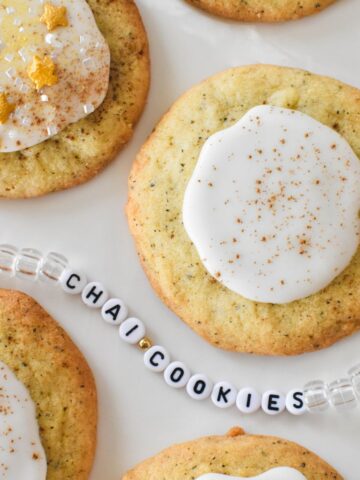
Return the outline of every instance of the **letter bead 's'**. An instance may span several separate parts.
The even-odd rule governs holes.
[[[128,309],[124,302],[120,299],[112,298],[105,302],[102,308],[101,313],[103,320],[108,323],[114,325],[119,325],[127,318],[128,314]]]
[[[11,277],[15,275],[15,263],[18,251],[17,248],[11,245],[0,245],[0,272],[6,276]]]
[[[196,374],[191,377],[186,386],[186,391],[190,397],[196,400],[204,400],[208,398],[211,394],[213,387],[213,383],[206,375],[200,374]]]
[[[215,406],[222,408],[228,408],[235,404],[237,395],[237,390],[233,385],[226,381],[222,381],[215,384],[211,395],[211,399]]]
[[[43,258],[40,268],[39,275],[39,279],[47,283],[51,284],[56,285],[60,279],[68,263],[67,259],[63,255],[53,252],[51,252]]]
[[[185,387],[190,378],[191,373],[188,367],[183,363],[179,361],[174,361],[168,365],[164,372],[164,377],[165,381],[170,387],[178,389]]]
[[[75,295],[81,293],[87,283],[87,279],[86,274],[81,271],[72,269],[67,267],[63,272],[60,278],[60,284],[63,291],[69,294]]]
[[[42,256],[41,252],[35,249],[29,248],[24,248],[19,251],[15,264],[15,268],[16,276],[19,278],[25,279],[33,281],[37,280],[39,272]]]
[[[342,411],[349,410],[353,409],[357,407],[357,400],[352,382],[349,378],[344,378],[331,382],[328,386],[329,398],[332,404],[337,410]]]
[[[147,369],[157,373],[163,372],[170,363],[170,355],[164,347],[160,346],[152,346],[144,355],[144,363]]]
[[[240,412],[246,414],[250,414],[260,409],[261,405],[261,395],[254,389],[250,387],[245,387],[240,390],[237,396],[236,405]]]
[[[144,323],[140,320],[136,318],[132,317],[126,320],[120,325],[119,330],[119,334],[121,339],[125,342],[131,344],[136,344],[145,336],[146,332]]]
[[[327,388],[324,382],[320,380],[316,380],[307,383],[304,388],[304,394],[305,404],[308,410],[312,413],[322,412],[327,410],[330,406],[328,397],[328,393]]]
[[[98,282],[89,282],[84,288],[82,292],[82,300],[88,307],[93,308],[101,308],[108,299],[108,293],[102,283]]]
[[[262,400],[261,405],[264,412],[269,415],[275,415],[279,414],[284,411],[285,407],[285,396],[281,393],[275,390],[269,390],[262,394]]]
[[[286,407],[287,411],[293,415],[297,415],[296,416],[304,414],[306,412],[306,408],[305,404],[304,395],[303,391],[300,389],[294,389],[290,391],[289,391],[286,396]]]

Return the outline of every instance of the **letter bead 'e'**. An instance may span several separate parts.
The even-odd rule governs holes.
[[[276,415],[284,411],[285,407],[285,396],[281,393],[275,390],[269,390],[264,393],[262,397],[262,403],[261,405],[264,412],[269,415]]]

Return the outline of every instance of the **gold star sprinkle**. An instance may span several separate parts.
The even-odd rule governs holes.
[[[6,95],[4,93],[0,93],[0,124],[2,124],[6,123],[10,115],[15,109],[15,105],[12,104],[8,102]]]
[[[51,58],[46,56],[41,58],[35,54],[31,63],[28,68],[27,72],[29,77],[35,85],[38,90],[45,86],[51,86],[55,85],[59,81],[55,73],[55,65]]]
[[[46,3],[44,6],[44,10],[43,14],[40,19],[40,22],[45,23],[50,32],[58,27],[64,27],[68,26],[67,11],[66,7],[62,6],[63,7],[58,7],[50,3]]]

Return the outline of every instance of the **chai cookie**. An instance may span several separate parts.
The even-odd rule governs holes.
[[[129,178],[128,222],[135,239],[140,258],[154,288],[167,305],[192,328],[211,343],[225,349],[263,354],[291,355],[326,347],[360,328],[360,252],[358,248],[358,218],[355,219],[348,250],[351,254],[338,271],[327,272],[329,284],[318,284],[319,290],[293,301],[279,300],[252,300],[232,290],[222,282],[221,272],[209,274],[207,260],[191,241],[183,223],[183,208],[185,192],[194,173],[205,143],[213,135],[229,131],[256,106],[272,105],[298,112],[317,122],[319,128],[327,128],[325,138],[334,134],[352,150],[352,167],[358,172],[357,158],[360,153],[360,91],[333,79],[312,74],[302,70],[266,65],[256,65],[227,70],[194,87],[176,102],[160,122],[138,155]],[[302,266],[301,254],[308,263],[308,247],[299,234],[297,249],[294,253]],[[337,147],[330,142],[327,148],[328,154],[315,152],[315,157],[323,161],[322,168],[326,169],[326,158],[332,159]],[[327,221],[326,229],[329,243],[343,228],[333,227]],[[236,249],[242,238],[241,230],[243,218],[239,214],[239,236],[232,238],[230,247]],[[286,146],[286,135],[290,132],[284,132],[275,150],[277,156]],[[328,265],[323,260],[313,271],[312,276],[321,275]],[[288,284],[279,277],[273,293],[279,293]],[[251,165],[244,162],[244,182],[247,177],[252,180]],[[351,188],[349,208],[353,211],[356,206],[351,204],[352,199],[357,197],[357,189]],[[290,281],[294,272],[291,262],[284,273]],[[316,205],[308,231],[316,227]],[[346,176],[340,175],[337,179],[340,193],[342,183],[347,183]],[[304,145],[313,138],[320,139],[322,134],[318,133],[313,137],[304,135]],[[217,187],[210,180],[203,184],[215,192]],[[261,194],[263,186],[254,184],[254,192]],[[284,203],[289,206],[295,200],[289,195]],[[321,186],[321,174],[311,187]],[[254,161],[258,161],[261,152],[255,152]],[[235,256],[229,263],[244,260]],[[346,210],[345,205],[335,201],[342,210]],[[208,227],[211,235],[216,222]],[[299,195],[307,199],[308,191]],[[341,259],[339,242],[337,253]],[[231,191],[226,186],[221,192]],[[251,154],[245,161],[251,161]],[[328,166],[330,171],[335,163]],[[353,180],[350,172],[348,180]]]
[[[311,0],[250,0],[246,1],[240,0],[186,0],[191,4],[215,15],[240,21],[255,22],[277,22],[298,19],[319,12],[334,2],[336,0],[323,0],[319,1]]]
[[[10,368],[20,382],[27,388],[31,398],[35,405],[41,441],[46,455],[47,465],[46,480],[87,480],[92,466],[96,443],[97,404],[95,383],[91,372],[83,356],[64,331],[33,299],[22,293],[8,290],[0,290],[0,362]],[[36,480],[44,477],[34,476]],[[28,478],[33,478],[28,471]],[[38,451],[34,454],[42,456]],[[0,368],[0,383],[2,370]]]
[[[149,55],[146,33],[134,0],[88,0],[63,0],[59,3],[16,0],[11,8],[0,7],[3,11],[3,47],[1,65],[6,71],[1,84],[0,115],[0,197],[13,198],[32,197],[72,187],[90,179],[106,166],[130,138],[146,101],[149,83]]]
[[[226,436],[211,436],[171,447],[157,455],[143,462],[125,475],[122,480],[144,480],[162,478],[176,480],[233,480],[240,479],[269,480],[321,480],[325,479],[339,480],[343,479],[334,469],[312,452],[292,442],[275,437],[267,436],[248,435],[238,428],[234,428]]]

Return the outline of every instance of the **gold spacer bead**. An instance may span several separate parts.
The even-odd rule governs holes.
[[[148,350],[152,345],[152,341],[147,337],[143,337],[138,343],[138,347],[142,350]]]

